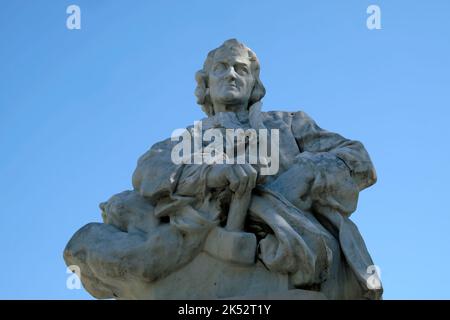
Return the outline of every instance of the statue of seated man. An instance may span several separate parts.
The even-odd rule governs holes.
[[[382,285],[370,285],[372,261],[360,233],[349,217],[356,209],[359,192],[375,183],[376,174],[368,154],[361,143],[322,129],[304,112],[261,111],[261,101],[265,94],[265,89],[259,77],[260,66],[254,51],[232,38],[209,53],[203,67],[196,75],[197,86],[195,94],[207,117],[198,125],[187,127],[181,135],[157,143],[139,159],[132,179],[133,190],[125,191],[100,204],[104,223],[91,223],[78,230],[67,245],[63,255],[67,264],[80,266],[83,286],[96,298],[226,298],[275,292],[300,289],[319,293],[329,299],[381,299]],[[229,133],[244,132],[239,141],[239,134],[224,143],[227,147],[215,149],[213,160],[205,161],[205,151],[219,138],[205,137],[212,129],[229,139]],[[244,158],[230,157],[228,151],[233,151],[244,150]],[[268,135],[256,139],[245,132]],[[249,162],[252,147],[257,159]],[[198,138],[203,135],[200,150]],[[176,158],[182,151],[182,160]]]

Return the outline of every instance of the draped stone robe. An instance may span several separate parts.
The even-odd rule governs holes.
[[[260,177],[253,192],[244,231],[258,234],[258,258],[270,271],[289,275],[290,287],[321,291],[330,299],[381,298],[382,288],[371,289],[366,285],[370,274],[367,268],[373,264],[359,231],[349,218],[356,209],[359,191],[376,183],[376,174],[368,153],[360,142],[346,139],[338,134],[323,130],[305,112],[260,112],[258,106],[250,108],[250,122],[241,124],[233,112],[221,113],[203,120],[203,130],[220,125],[227,128],[262,128],[279,130],[279,171],[276,175]],[[177,142],[168,139],[156,144],[140,158],[133,176],[133,191],[127,191],[117,195],[101,205],[105,224],[89,224],[76,233],[65,250],[66,263],[81,265],[85,271],[82,281],[88,291],[99,298],[130,296],[129,284],[149,283],[165,277],[188,263],[202,250],[205,240],[212,229],[223,225],[230,199],[228,190],[213,190],[206,187],[207,164],[174,164],[171,158],[172,149]]]

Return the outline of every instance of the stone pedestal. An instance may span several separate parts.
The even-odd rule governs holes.
[[[188,264],[179,270],[160,280],[148,284],[138,283],[130,284],[128,293],[122,298],[143,299],[322,299],[326,298],[320,293],[301,290],[289,290],[289,275],[269,272],[261,262],[255,261],[256,249],[256,239],[254,234],[239,232],[230,232],[218,227],[211,231],[206,241],[204,250]]]
[[[194,260],[183,268],[165,278],[145,286],[135,287],[130,292],[130,298],[137,299],[209,299],[270,300],[321,300],[326,298],[321,292],[301,290],[288,290],[288,276],[279,274],[271,273],[259,262],[252,266],[245,266],[224,262],[204,252],[197,256]]]
[[[142,288],[138,298],[143,299],[217,299],[248,296],[267,295],[274,292],[279,292],[288,290],[288,276],[284,275],[271,273],[259,262],[251,266],[246,266],[225,262],[213,257],[203,251],[190,263],[181,269],[165,278],[153,283],[146,288]]]

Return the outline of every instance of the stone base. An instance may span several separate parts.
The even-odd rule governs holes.
[[[270,272],[259,262],[250,266],[246,266],[225,262],[202,252],[191,262],[183,268],[160,280],[138,288],[134,287],[129,298],[138,299],[224,299],[325,299],[321,293],[301,290],[288,290],[288,276]]]
[[[237,300],[327,300],[326,296],[322,292],[304,290],[300,289],[287,290],[289,291],[277,292],[264,295],[247,296],[239,297],[233,297],[228,299]]]
[[[257,241],[254,234],[239,232],[231,232],[219,227],[213,229],[206,240],[204,250],[188,264],[179,270],[160,280],[148,284],[138,282],[128,283],[127,292],[122,294],[120,298],[141,299],[241,299],[325,299],[324,295],[317,292],[301,290],[289,290],[289,278],[287,274],[274,273],[269,271],[261,262],[256,260]]]

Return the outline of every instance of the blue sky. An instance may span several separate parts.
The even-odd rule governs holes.
[[[61,252],[72,234],[86,223],[101,220],[98,204],[116,193],[131,188],[131,176],[138,158],[154,143],[169,136],[174,129],[187,126],[203,116],[194,98],[194,74],[201,66],[207,53],[228,38],[238,38],[256,52],[262,64],[261,77],[267,90],[263,110],[305,110],[324,128],[363,142],[370,154],[378,173],[378,183],[361,193],[357,212],[353,216],[376,263],[381,269],[386,299],[449,299],[450,231],[449,187],[450,47],[449,1],[364,1],[227,1],[222,3],[209,1],[81,0],[39,1],[12,0],[0,2],[0,166],[0,299],[83,299],[91,297],[83,290],[67,290],[67,275]],[[372,3],[381,7],[382,30],[368,30],[366,9]],[[66,9],[72,3],[81,7],[81,30],[67,30]]]

